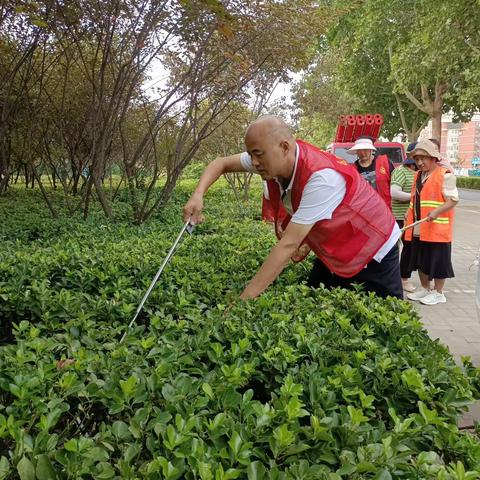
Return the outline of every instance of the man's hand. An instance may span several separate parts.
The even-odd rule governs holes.
[[[183,216],[184,222],[190,219],[190,222],[195,225],[201,223],[204,219],[202,214],[203,206],[203,197],[211,185],[223,174],[231,172],[245,172],[246,170],[242,165],[240,153],[226,157],[220,158],[213,161],[207,166],[200,179],[196,187],[194,192],[184,207],[183,212]]]
[[[290,222],[285,231],[281,239],[278,243],[272,250],[260,269],[246,287],[240,296],[240,300],[244,300],[257,297],[276,279],[290,259],[294,255],[314,224],[308,225],[297,224]]]
[[[292,261],[296,262],[300,261],[306,257],[309,253],[311,249],[309,245],[305,243],[306,244],[301,245],[291,257]]]
[[[196,225],[203,222],[204,218],[202,214],[203,208],[203,197],[199,192],[194,192],[188,201],[185,205],[183,209],[183,219],[185,223],[190,219],[190,224]]]

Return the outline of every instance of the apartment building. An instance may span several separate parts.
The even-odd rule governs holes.
[[[463,123],[457,123],[453,122],[452,115],[443,115],[442,120],[441,143],[441,153],[443,157],[448,159],[453,165],[469,169],[474,168],[480,168],[480,112],[472,117],[471,121]],[[431,138],[432,134],[431,121],[420,135],[420,138]]]

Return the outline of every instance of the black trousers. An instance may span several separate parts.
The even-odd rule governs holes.
[[[403,291],[400,272],[398,248],[396,244],[383,259],[380,263],[372,259],[363,270],[354,276],[350,278],[341,277],[333,273],[317,258],[316,258],[308,280],[308,285],[312,287],[317,288],[321,282],[328,288],[334,288],[338,287],[351,288],[353,283],[363,284],[365,290],[374,292],[379,296],[385,298],[388,296],[396,297],[403,300]]]

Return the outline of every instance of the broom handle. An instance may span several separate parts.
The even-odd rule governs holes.
[[[426,218],[421,219],[411,224],[405,226],[399,231],[404,232],[409,229],[415,227],[415,226],[420,224],[428,220],[427,216]]]

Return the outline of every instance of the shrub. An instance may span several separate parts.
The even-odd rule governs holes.
[[[268,225],[243,218],[258,213],[257,207],[226,202],[227,195],[220,188],[211,198],[210,219],[185,241],[165,271],[138,321],[122,344],[118,342],[179,228],[179,204],[173,204],[169,215],[140,228],[122,224],[81,224],[73,231],[68,219],[44,221],[35,240],[29,240],[19,231],[0,254],[0,317],[13,325],[14,342],[0,349],[0,478],[43,479],[51,478],[324,479],[410,478],[441,479],[477,478],[480,467],[480,442],[456,426],[457,417],[478,395],[479,371],[467,363],[462,371],[444,346],[429,338],[410,304],[395,299],[385,300],[358,291],[310,289],[300,283],[307,273],[304,264],[289,266],[272,288],[258,300],[232,303],[275,241]]]
[[[457,186],[461,188],[478,189],[480,189],[480,178],[478,177],[457,177]]]

